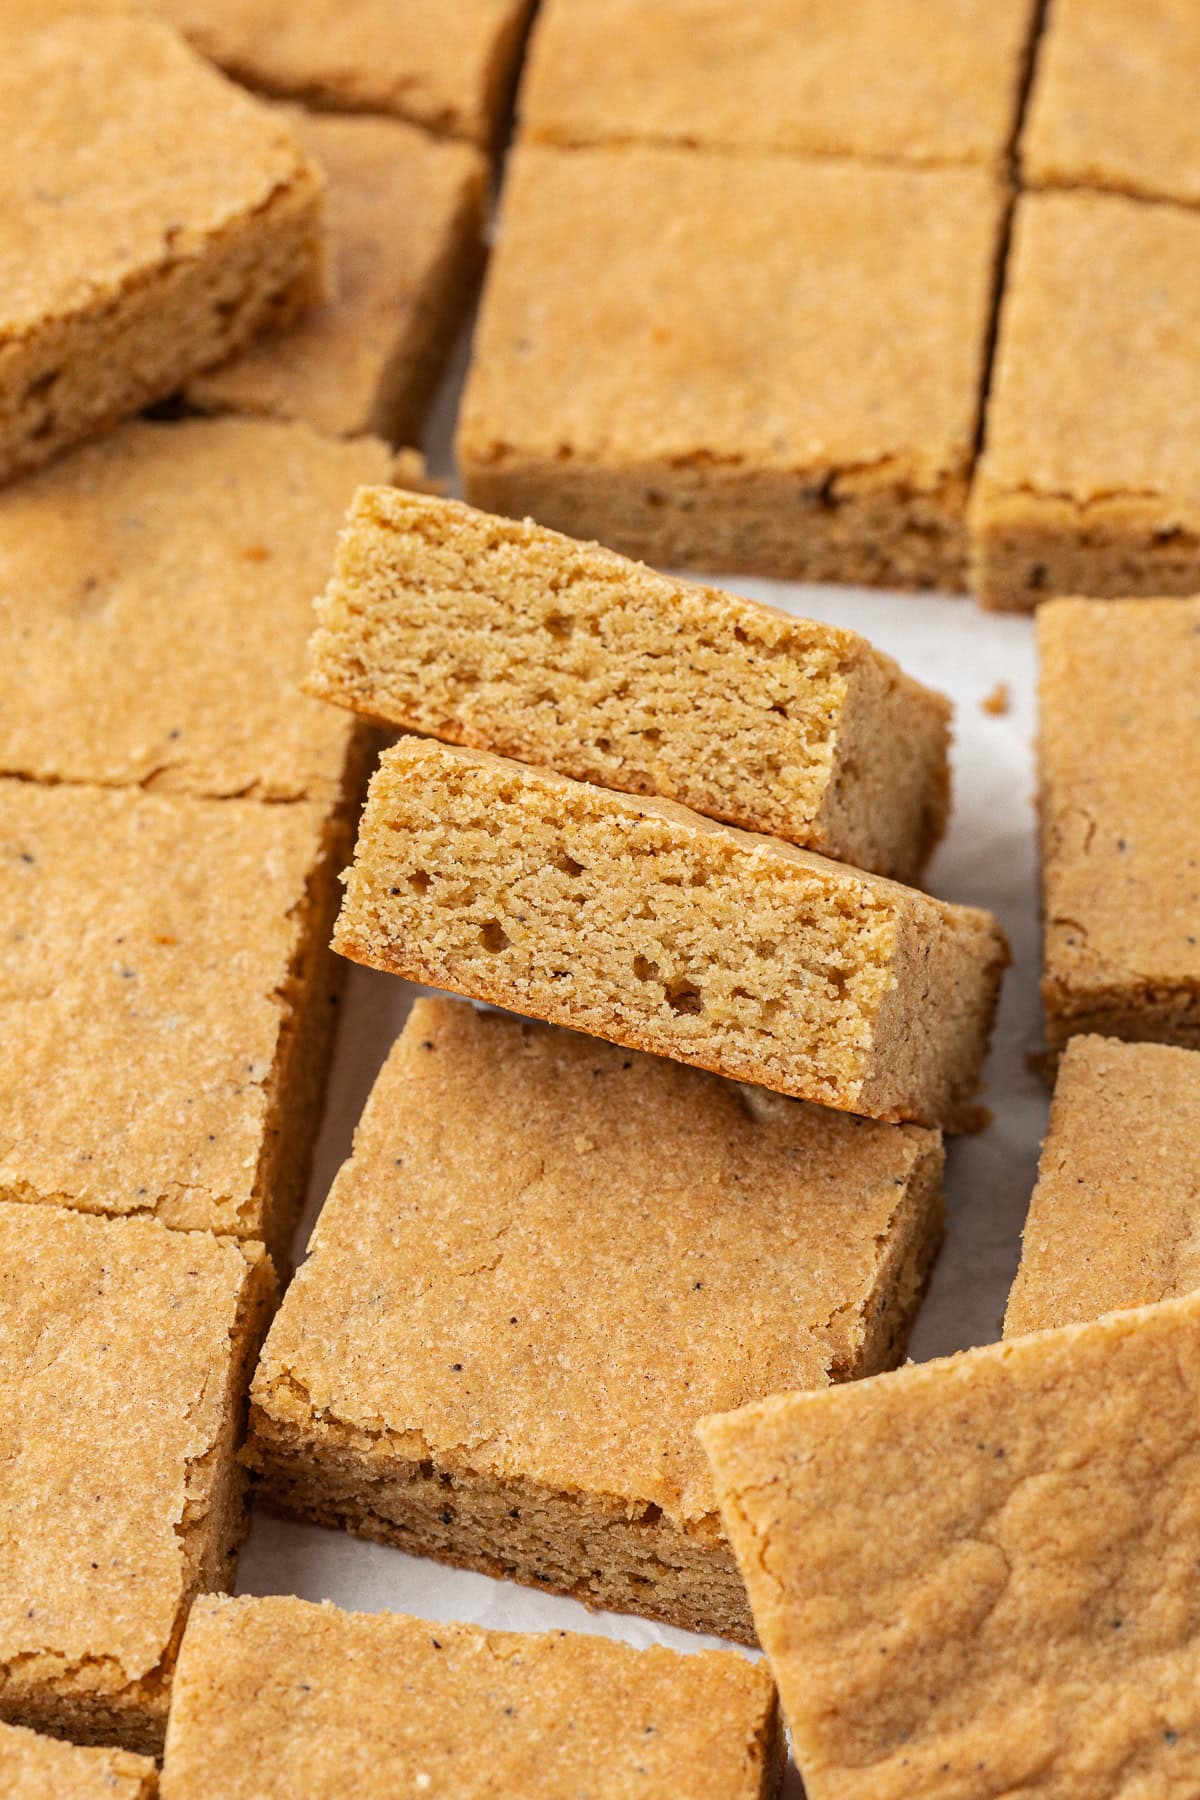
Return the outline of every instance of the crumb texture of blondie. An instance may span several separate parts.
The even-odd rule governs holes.
[[[156,10],[183,31],[199,49],[240,80],[267,93],[335,109],[395,115],[435,132],[490,145],[502,125],[533,0],[342,0],[152,0]]]
[[[1200,1053],[1171,1046],[1086,1037],[1071,1038],[1059,1064],[1049,1126],[1023,1237],[1022,1259],[1004,1318],[1005,1337],[1089,1320],[1114,1310],[1144,1305],[1200,1290]]]
[[[535,764],[611,788],[672,798],[700,812],[905,880],[915,880],[944,828],[948,802],[949,702],[911,679],[859,635],[662,575],[591,544],[582,544],[533,524],[493,517],[459,503],[369,487],[356,496],[312,640],[307,691],[392,725]]]
[[[262,328],[287,324],[324,294],[324,188],[319,172],[278,117],[220,76],[166,27],[135,9],[54,7],[40,23],[21,7],[0,17],[0,265],[0,481],[48,460],[66,445],[166,397],[200,370],[239,350]]]
[[[1188,1796],[1200,1786],[1200,1566],[1195,1555],[1200,1447],[1200,1294],[994,1345],[829,1391],[778,1398],[702,1424],[728,1527],[777,1683],[808,1800],[995,1800],[995,1796]]]
[[[994,175],[979,169],[923,170],[637,146],[567,151],[526,143],[509,158],[496,254],[491,264],[457,436],[468,499],[486,510],[524,517],[660,565],[896,586],[961,587],[966,577],[966,496],[974,452],[1005,196]]]
[[[543,0],[518,103],[523,133],[532,140],[562,145],[644,142],[732,151],[774,151],[920,164],[999,164],[1012,140],[1033,22],[1032,0],[774,0],[757,0],[751,7],[710,0]]]
[[[467,306],[482,262],[482,228],[488,164],[472,145],[431,140],[425,132],[394,119],[324,115],[288,107],[281,114],[327,177],[335,292],[326,304],[308,313],[286,332],[262,337],[231,362],[200,376],[188,385],[187,401],[199,410],[302,419],[334,436],[374,433],[394,443],[416,439],[423,425],[425,410]]]
[[[1039,777],[1044,936],[1043,998],[1048,1048],[1055,1053],[1076,1033],[1159,1040],[1200,1049],[1200,721],[1200,597],[1189,600],[1117,602],[1055,601],[1039,611]]]
[[[249,1458],[272,1505],[430,1555],[702,1630],[751,1636],[740,1583],[716,1522],[714,1493],[692,1428],[701,1414],[784,1389],[867,1374],[899,1361],[942,1234],[939,1134],[849,1118],[556,1028],[480,1012],[461,1000],[420,998],[385,1067],[265,1350],[254,1385]]]
[[[972,586],[987,607],[1029,611],[1050,595],[1133,596],[1184,595],[1200,591],[1200,342],[1194,296],[1200,287],[1200,214],[1173,205],[1140,203],[1120,195],[1036,191],[1022,196],[1017,206],[987,412],[985,441],[971,500]]]
[[[130,422],[0,495],[0,638],[8,697],[0,714],[0,774],[39,781],[138,786],[156,792],[331,803],[356,798],[365,758],[361,730],[300,694],[313,596],[325,578],[337,529],[358,482],[387,480],[390,452],[378,441],[331,442],[304,426],[249,420]]]
[[[521,1795],[531,1800],[621,1800],[634,1795],[656,1800],[774,1800],[782,1773],[782,1736],[774,1687],[766,1671],[729,1651],[684,1654],[568,1632],[509,1633],[388,1613],[358,1614],[287,1597],[202,1599],[193,1610],[182,1648],[163,1770],[162,1800],[340,1800],[347,1794]]]
[[[960,1127],[975,1095],[1008,948],[991,914],[955,906],[780,842],[735,831],[667,801],[627,796],[488,755],[409,737],[384,753],[370,789],[334,940],[335,949],[359,962],[819,1103],[884,1119]]]
[[[6,1800],[154,1800],[158,1792],[156,1766],[152,1760],[117,1748],[83,1747],[33,1732],[23,1727],[0,1724],[0,1771],[3,1775]]]
[[[151,1213],[172,1226],[260,1237],[284,1254],[301,1199],[332,1029],[338,970],[326,947],[348,830],[318,805],[277,806],[155,797],[134,792],[0,781],[0,908],[6,927],[0,962],[5,1000],[6,1079],[0,1086],[0,1197],[110,1214]]]
[[[197,1592],[232,1585],[234,1554],[242,1532],[242,1477],[235,1460],[245,1385],[275,1291],[271,1265],[259,1246],[169,1231],[153,1220],[86,1218],[66,1209],[0,1204],[0,1510],[7,1524],[0,1540],[0,1718],[60,1735],[155,1754],[161,1749],[173,1661],[190,1602]]]
[[[1196,101],[1196,82],[1200,61],[1200,11],[1191,0],[1146,0],[1135,7],[1126,0],[1054,0],[1038,51],[1037,70],[1020,148],[1023,177],[1032,186],[1088,187],[1123,192],[1137,198],[1161,198],[1200,207],[1200,129]]]

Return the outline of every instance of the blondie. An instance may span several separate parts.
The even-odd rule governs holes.
[[[79,1746],[33,1732],[23,1727],[0,1724],[0,1766],[7,1800],[154,1800],[158,1792],[156,1767],[152,1759],[119,1749]]]
[[[479,1012],[459,1000],[419,999],[380,1077],[255,1375],[248,1459],[268,1503],[289,1513],[583,1600],[753,1642],[752,1626],[692,1428],[703,1412],[797,1385],[852,1379],[899,1361],[941,1236],[941,1141],[930,1130],[885,1126],[797,1103],[558,1029]]]
[[[242,1523],[242,1479],[235,1456],[242,1420],[244,1387],[274,1295],[271,1267],[260,1246],[167,1230],[155,1220],[87,1218],[66,1209],[0,1203],[0,1482],[5,1528],[0,1537],[0,1718],[60,1735],[155,1754],[161,1749],[174,1659],[191,1600],[197,1592],[230,1585]]]
[[[657,564],[894,586],[961,588],[966,580],[966,499],[974,454],[1005,200],[998,179],[983,169],[925,170],[639,146],[567,151],[528,143],[509,159],[499,230],[459,423],[458,448],[468,499],[487,510],[536,520]]]
[[[1041,855],[1045,942],[1042,987],[1048,1047],[1056,1054],[1075,1032],[1133,1039],[1157,1039],[1200,1049],[1200,729],[1195,702],[1200,686],[1200,603],[1200,599],[1148,602],[1057,601],[1042,609],[1038,620],[1040,728],[1039,733]]]
[[[717,1477],[724,1519],[747,1583],[760,1638],[777,1679],[808,1800],[986,1800],[1027,1791],[1050,1797],[1190,1793],[1200,1784],[1200,1580],[1196,1549],[1200,1294],[967,1352],[837,1389],[775,1398],[700,1427]]]
[[[308,691],[395,726],[547,767],[612,788],[673,798],[699,811],[901,879],[917,879],[944,826],[948,801],[948,701],[915,682],[858,635],[662,575],[601,549],[540,528],[479,513],[455,502],[368,487],[355,500],[311,645]]]
[[[334,944],[351,959],[809,1100],[879,1118],[960,1127],[970,1120],[1008,947],[991,914],[952,905],[780,842],[735,831],[667,801],[627,796],[490,756],[408,737],[384,754],[370,788]]]
[[[482,154],[470,145],[431,141],[424,132],[394,119],[321,115],[290,107],[280,111],[328,177],[330,222],[336,281],[332,298],[285,333],[261,338],[237,358],[189,383],[186,399],[200,410],[301,418],[332,435],[376,434],[393,442],[414,441],[423,426],[425,411],[467,307],[483,257],[482,232],[487,166]]]
[[[1200,592],[1200,340],[1194,296],[1200,288],[1200,214],[1174,205],[1142,203],[1113,193],[1029,192],[1018,201],[986,420],[986,436],[971,501],[972,585],[986,607],[1027,611],[1051,595],[1146,596]]]
[[[1115,1309],[1133,1307],[1200,1290],[1200,1053],[1158,1044],[1132,1044],[1096,1037],[1072,1037],[1059,1064],[1049,1126],[1023,1237],[1022,1258],[1005,1317],[1005,1337],[1095,1318]]]
[[[348,1795],[509,1795],[527,1800],[622,1800],[634,1794],[650,1800],[770,1800],[778,1791],[784,1755],[774,1687],[763,1669],[728,1651],[687,1655],[561,1631],[524,1635],[382,1613],[365,1615],[285,1597],[200,1599],[192,1610],[181,1651],[163,1768],[162,1800],[341,1800]]]
[[[46,461],[64,447],[165,397],[203,369],[240,350],[260,328],[287,324],[324,294],[323,186],[320,174],[280,119],[206,66],[171,30],[135,9],[54,7],[40,22],[24,5],[0,10],[0,217],[0,481]]]

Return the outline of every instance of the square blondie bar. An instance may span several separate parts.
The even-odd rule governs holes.
[[[171,1225],[263,1239],[285,1259],[306,1182],[332,1038],[338,982],[327,947],[338,879],[350,835],[344,815],[316,802],[282,806],[0,780],[0,971],[5,999],[5,1080],[0,1086],[0,1198],[106,1214],[151,1214]]]
[[[235,1456],[242,1423],[244,1386],[274,1295],[273,1271],[260,1246],[167,1230],[155,1220],[87,1218],[65,1208],[0,1204],[0,1495],[5,1525],[0,1537],[0,1718],[63,1736],[155,1754],[161,1749],[174,1659],[190,1603],[197,1592],[230,1585],[242,1524],[242,1479]]]
[[[4,1778],[6,1800],[157,1800],[157,1768],[151,1758],[114,1748],[83,1747],[36,1733],[23,1727],[0,1724],[0,1773]]]
[[[1028,611],[1050,595],[1151,596],[1200,592],[1200,256],[1200,214],[1177,206],[1143,203],[1115,194],[1028,192],[1018,201],[987,411],[985,441],[971,500],[971,583],[985,607]]]
[[[900,879],[916,880],[942,832],[948,807],[949,702],[913,680],[858,635],[659,574],[594,545],[442,500],[384,488],[365,488],[353,504],[311,646],[307,691],[394,726],[537,764],[618,790],[662,795],[747,829],[765,832]]]
[[[300,694],[313,594],[324,578],[341,516],[358,482],[387,480],[390,453],[379,441],[333,442],[300,425],[232,421],[130,422],[0,495],[0,644],[7,694],[0,716],[0,774],[35,780],[143,786],[154,791],[342,804],[357,802],[368,749],[361,730]]]
[[[1135,6],[1128,0],[1054,0],[1038,51],[1037,70],[1020,147],[1024,181],[1035,187],[1088,187],[1119,191],[1141,199],[1161,198],[1200,206],[1200,129],[1196,101],[1196,82],[1200,61],[1200,12],[1191,0],[1147,0]]]
[[[1200,731],[1196,698],[1200,688],[1200,597],[1190,600],[1114,602],[1056,601],[1041,609],[1038,620],[1040,821],[1044,939],[1043,997],[1048,1048],[1056,1054],[1076,1032],[1165,1041],[1200,1049]]]
[[[497,140],[508,105],[533,0],[355,0],[348,6],[340,0],[152,0],[156,10],[167,17],[205,53],[238,79],[262,91],[328,108],[395,115],[434,132],[489,145]]]
[[[488,755],[408,737],[384,753],[370,789],[334,941],[340,953],[368,965],[819,1103],[883,1119],[959,1128],[970,1120],[1008,946],[990,913],[954,906],[779,841],[735,831],[667,801],[627,796]]]
[[[974,451],[1005,199],[995,176],[979,169],[923,170],[637,146],[566,151],[528,143],[509,159],[499,228],[460,418],[458,448],[468,499],[487,510],[525,517],[661,565],[900,586],[962,587],[966,571],[966,498]]]
[[[183,1641],[164,1760],[163,1800],[343,1800],[346,1795],[509,1795],[526,1800],[619,1800],[634,1794],[649,1800],[771,1800],[778,1791],[784,1757],[776,1694],[766,1671],[729,1651],[687,1655],[568,1632],[512,1633],[385,1613],[351,1613],[286,1597],[201,1599],[193,1609]]]
[[[396,120],[316,114],[281,108],[297,137],[325,172],[336,286],[333,297],[286,332],[259,339],[236,359],[199,377],[187,386],[187,402],[200,410],[301,418],[333,436],[374,433],[393,442],[415,441],[424,423],[424,413],[468,304],[483,259],[482,228],[488,165],[480,152],[465,144],[433,141],[422,131]]]
[[[1008,1300],[1004,1336],[1088,1321],[1116,1309],[1140,1306],[1200,1290],[1200,1053],[1169,1046],[1084,1036],[1070,1039],[1059,1065],[1049,1125],[1024,1233],[1021,1263]]]
[[[571,146],[642,142],[738,152],[754,150],[925,164],[1000,164],[1012,141],[1034,20],[1033,0],[777,0],[756,0],[752,6],[709,0],[543,0],[520,93],[522,132],[535,141]]]
[[[447,1561],[692,1628],[752,1641],[752,1626],[691,1427],[704,1411],[800,1384],[852,1379],[898,1361],[941,1238],[940,1137],[917,1127],[887,1127],[754,1091],[678,1065],[442,999],[420,999],[390,1056],[267,1344],[254,1384],[248,1459],[269,1505]]]
[[[745,1576],[760,1638],[778,1682],[808,1800],[988,1800],[1024,1792],[1060,1796],[1188,1794],[1200,1783],[1200,1567],[1196,1554],[1200,1294],[994,1345],[822,1393],[788,1395],[703,1423],[702,1434],[715,1471],[725,1523]]]
[[[0,482],[46,461],[66,446],[165,397],[204,368],[238,352],[263,326],[288,324],[324,293],[323,184],[318,171],[280,119],[206,66],[170,29],[135,8],[54,7],[39,21],[34,8],[9,4],[0,11],[0,290]]]

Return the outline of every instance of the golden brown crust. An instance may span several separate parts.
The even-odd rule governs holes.
[[[250,1458],[273,1505],[421,1551],[706,1630],[747,1637],[750,1627],[691,1427],[702,1411],[799,1384],[857,1377],[898,1360],[941,1234],[941,1145],[935,1132],[886,1127],[735,1086],[694,1070],[444,999],[419,999],[377,1085],[255,1377]]]
[[[792,1732],[793,1752],[811,1800],[993,1800],[996,1795],[1187,1795],[1200,1778],[1200,1589],[1194,1531],[1200,1348],[1200,1293],[1026,1337],[820,1393],[788,1395],[701,1425],[719,1483],[723,1511]]]
[[[206,66],[168,29],[136,12],[104,7],[71,11],[34,24],[23,10],[0,20],[0,133],[8,146],[0,187],[5,221],[0,256],[0,481],[46,461],[61,448],[164,397],[199,370],[238,350],[265,324],[287,324],[324,292],[323,186],[319,173],[281,122]]]
[[[1054,601],[1039,612],[1040,700],[1040,823],[1045,937],[1042,988],[1048,1047],[1056,1053],[1076,1032],[1169,1041],[1200,1048],[1200,816],[1193,798],[1200,793],[1200,736],[1197,732],[1195,695],[1200,688],[1200,603],[1199,599],[1152,602]]]
[[[242,1479],[235,1462],[246,1380],[274,1297],[274,1274],[261,1246],[168,1231],[155,1221],[87,1218],[65,1209],[0,1204],[0,1334],[4,1342],[0,1388],[8,1434],[1,1465],[7,1530],[0,1544],[0,1717],[85,1741],[107,1741],[154,1754],[161,1746],[175,1647],[194,1593],[232,1582],[234,1552],[240,1537]]]
[[[1200,63],[1200,13],[1190,0],[1148,0],[1134,7],[1125,0],[1054,0],[1038,50],[1035,78],[1021,144],[1021,166],[1026,183],[1040,187],[1087,187],[1119,191],[1141,199],[1163,198],[1200,206],[1200,130],[1197,126],[1195,76]]]
[[[384,754],[371,786],[334,942],[341,954],[420,981],[820,1103],[885,1119],[961,1125],[977,1085],[1008,945],[991,915],[954,906],[775,840],[734,831],[665,800],[623,795],[483,754],[407,737]]]
[[[1017,206],[986,419],[985,442],[971,501],[972,586],[988,607],[1028,611],[1050,595],[1148,596],[1200,592],[1200,386],[1197,348],[1188,298],[1200,283],[1200,215],[1175,206],[1142,204],[1117,195],[1044,192],[1024,194]]]
[[[1035,11],[1030,0],[963,5],[954,0],[756,0],[752,9],[720,0],[543,0],[520,93],[521,130],[531,140],[563,145],[642,142],[743,152],[756,150],[927,164],[1000,164],[1012,140]]]
[[[15,1726],[0,1725],[0,1763],[7,1800],[154,1800],[157,1793],[157,1770],[152,1760],[123,1750],[98,1747],[80,1747]]]
[[[766,1670],[726,1651],[687,1655],[571,1633],[517,1634],[415,1619],[392,1613],[354,1614],[289,1598],[243,1598],[198,1601],[183,1644],[163,1774],[163,1800],[294,1800],[332,1800],[348,1793],[518,1794],[544,1800],[571,1800],[599,1778],[604,1792],[674,1800],[684,1783],[691,1800],[769,1800],[779,1790],[778,1707]]]
[[[156,792],[339,803],[355,797],[361,734],[347,720],[299,695],[313,595],[325,577],[336,530],[357,483],[388,479],[390,454],[380,441],[330,442],[304,426],[247,420],[132,422],[0,495],[0,618],[10,695],[0,718],[0,772],[36,780],[141,786]]]
[[[1157,1044],[1128,1044],[1098,1037],[1072,1037],[1059,1064],[1050,1121],[1024,1232],[1021,1263],[1008,1300],[1004,1336],[1086,1321],[1115,1309],[1140,1306],[1200,1289],[1200,1053]]]
[[[965,514],[1004,201],[998,181],[981,170],[925,171],[639,147],[570,151],[524,144],[508,162],[498,249],[491,266],[457,438],[469,500],[597,541],[655,564],[904,585],[960,585],[965,573]]]
[[[466,138],[485,147],[496,140],[509,99],[533,0],[370,0],[306,0],[299,6],[292,0],[152,0],[156,10],[165,15],[205,53],[240,80],[269,93],[335,109],[393,114],[439,134]]]
[[[335,281],[332,297],[286,332],[259,339],[240,356],[188,384],[187,401],[200,410],[304,420],[336,437],[374,433],[394,443],[415,439],[424,424],[424,413],[469,302],[483,258],[482,233],[488,167],[481,153],[466,144],[438,142],[398,120],[318,114],[287,106],[278,111],[325,173]]]

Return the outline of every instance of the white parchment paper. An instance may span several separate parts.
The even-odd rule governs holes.
[[[1030,621],[983,613],[968,599],[786,584],[726,577],[722,584],[802,615],[854,628],[886,650],[919,679],[946,692],[956,704],[952,825],[927,878],[930,890],[949,900],[986,906],[998,915],[1014,947],[982,1099],[995,1113],[991,1127],[976,1137],[950,1141],[947,1168],[948,1235],[910,1350],[917,1361],[998,1338],[1046,1118],[1047,1091],[1025,1061],[1042,1043],[1037,991],[1039,947],[1032,801],[1035,661]],[[575,1602],[431,1563],[336,1532],[284,1522],[256,1515],[238,1570],[240,1593],[290,1593],[359,1610],[388,1609],[520,1630],[566,1627],[693,1650],[716,1642],[628,1616],[589,1613]],[[298,1259],[334,1174],[350,1148],[353,1126],[416,991],[399,980],[357,968],[351,971],[329,1101],[296,1250]],[[462,357],[440,399],[429,446],[430,469],[452,478],[448,444]],[[1001,682],[1009,690],[1009,708],[1002,715],[985,712],[980,704]]]

